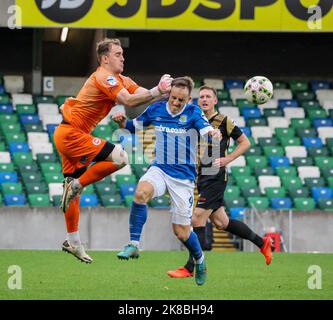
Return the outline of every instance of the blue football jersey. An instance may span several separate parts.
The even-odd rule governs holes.
[[[155,149],[155,158],[151,165],[156,166],[172,177],[180,179],[189,179],[194,181],[196,176],[196,163],[198,139],[199,134],[204,137],[212,128],[203,112],[197,105],[191,104],[186,104],[181,112],[177,114],[172,114],[166,101],[159,101],[151,105],[139,116],[133,120],[133,124],[138,130],[151,124],[155,127],[156,138]]]

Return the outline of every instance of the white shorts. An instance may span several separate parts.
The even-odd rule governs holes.
[[[153,185],[154,189],[154,193],[153,198],[164,195],[167,189],[168,190],[171,200],[172,223],[182,225],[191,225],[191,220],[194,202],[194,182],[188,179],[180,179],[174,178],[168,175],[158,167],[152,166],[141,178],[138,182],[146,181]]]

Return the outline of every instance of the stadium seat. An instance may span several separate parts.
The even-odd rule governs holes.
[[[240,188],[245,187],[257,187],[257,181],[255,177],[253,176],[245,176],[247,177],[241,176],[236,176],[235,179],[237,184]]]
[[[309,197],[310,193],[309,189],[306,187],[299,187],[295,188],[294,186],[291,186],[288,190],[289,195],[292,199],[297,198],[305,198]]]
[[[63,183],[49,183],[48,186],[49,191],[49,195],[50,199],[54,199],[55,196],[62,196],[63,190]]]
[[[230,99],[230,95],[228,90],[226,89],[218,89],[216,90],[217,92],[217,96],[218,100],[225,100]]]
[[[270,176],[274,175],[274,169],[271,167],[257,167],[259,168],[254,168],[254,175],[258,178],[260,176]]]
[[[224,197],[224,199],[231,199],[238,198],[240,195],[240,188],[237,186],[227,186],[225,190]]]
[[[220,90],[224,88],[224,84],[222,79],[214,78],[204,78],[203,81],[204,81],[204,85],[217,89],[221,89]]]
[[[242,186],[240,187],[242,195],[247,199],[249,197],[255,197],[260,196],[262,195],[260,189],[257,187]]]
[[[300,128],[309,128],[311,127],[311,123],[309,119],[306,118],[302,119],[294,118],[296,119],[292,119],[290,120],[291,122],[291,127],[295,129]]]
[[[294,201],[294,205],[295,209],[304,211],[307,210],[314,210],[316,205],[315,206],[315,201],[311,198],[294,198],[293,201]]]
[[[269,127],[270,127],[273,132],[275,131],[275,128],[288,128],[290,124],[290,120],[284,117],[268,117],[267,119]]]
[[[248,204],[250,208],[255,207],[253,208],[260,209],[268,209],[269,207],[269,200],[267,197],[261,196],[259,197],[251,197],[247,198]]]
[[[240,156],[234,160],[230,163],[228,165],[229,168],[231,168],[235,166],[246,166],[246,161],[244,156]]]
[[[264,156],[248,156],[247,155],[246,160],[247,165],[253,169],[256,167],[267,167],[268,165],[268,161],[266,157]]]
[[[294,109],[298,107],[298,101],[294,99],[280,99],[279,98],[278,103],[279,108],[284,110],[286,108],[290,108]]]
[[[320,177],[318,178],[304,178],[304,185],[310,189],[313,187],[324,187],[326,185],[325,180],[324,178]]]
[[[164,195],[163,196],[157,197],[153,199],[149,202],[149,205],[154,208],[167,209],[170,207],[170,198],[168,196]]]
[[[17,123],[8,123],[4,122],[6,123],[0,123],[0,130],[4,133],[20,133],[21,131],[20,125]]]
[[[333,177],[333,168],[322,168],[321,171],[323,176],[327,179],[330,177]]]
[[[293,160],[293,165],[294,163],[295,167],[304,166],[311,166],[315,163],[314,162],[312,158],[300,157],[294,157]]]
[[[0,104],[0,113],[4,113],[9,114],[13,113],[14,111],[13,105],[10,103],[6,103],[8,104]]]
[[[318,199],[324,199],[322,198],[328,199],[332,199],[333,197],[333,192],[331,188],[323,187],[312,187],[311,190],[313,199],[317,202],[318,202]]]
[[[333,199],[331,199],[319,198],[318,201],[318,206],[321,210],[328,211],[333,211]]]
[[[47,184],[52,183],[62,183],[63,181],[63,177],[62,173],[58,172],[47,172],[43,173],[44,178]]]
[[[228,79],[224,81],[224,87],[229,90],[238,89],[242,90],[243,92],[243,88],[245,84],[244,81],[238,80],[234,80]]]
[[[292,208],[292,201],[290,198],[286,197],[275,197],[277,198],[272,198],[270,199],[271,205],[272,208],[275,209],[280,209],[280,210],[284,209],[288,209]]]
[[[276,176],[260,176],[258,177],[259,187],[260,189],[263,194],[265,194],[265,189],[269,187],[280,187],[281,185],[280,177]]]
[[[295,136],[295,129],[291,128],[282,128],[279,127],[275,128],[275,134],[278,139],[280,139],[282,137],[289,137],[291,138]]]
[[[330,151],[324,146],[322,147],[311,147],[307,148],[308,153],[308,157],[309,156],[313,158],[318,157],[328,157],[330,155]]]
[[[38,143],[39,142],[35,143],[28,144],[30,145],[33,159],[36,160],[38,154],[43,154],[47,153],[52,154],[53,152],[53,147],[52,143],[48,142],[44,142]]]
[[[111,208],[116,208],[123,207],[124,205],[123,201],[120,195],[121,194],[108,194],[110,195],[105,195],[101,196],[101,202],[104,207]]]
[[[286,99],[290,99],[288,100],[292,99],[292,93],[290,89],[275,89],[274,92],[274,98],[277,100]]]
[[[300,138],[306,138],[311,137],[315,138],[317,135],[316,130],[312,128],[297,128],[296,131],[297,136]]]
[[[1,151],[0,154],[0,163],[2,164],[6,163],[10,163],[11,161],[10,153],[6,151]]]
[[[28,132],[36,132],[41,133],[43,132],[43,128],[41,124],[36,124],[38,125],[32,124],[27,124],[23,125],[24,132],[25,131],[28,135]]]
[[[239,108],[235,107],[220,107],[219,110],[220,113],[233,119],[240,116],[240,113]]]
[[[308,137],[304,137],[303,139],[302,137],[303,145],[308,148],[309,147],[322,147],[323,145],[322,140],[321,142],[321,138]]]
[[[231,99],[219,99],[218,102],[217,106],[219,111],[223,114],[223,113],[220,109],[220,108],[227,107],[234,107],[234,105]]]
[[[278,166],[274,168],[276,173],[280,178],[284,176],[296,177],[297,176],[297,172],[295,167],[291,166]]]
[[[256,126],[251,128],[252,135],[256,142],[258,142],[258,139],[261,138],[272,138],[272,130],[270,127],[262,126]]]
[[[53,96],[49,95],[38,95],[34,97],[34,102],[37,104],[53,104],[55,100]]]
[[[231,173],[233,177],[242,176],[251,176],[251,168],[247,166],[242,167],[234,166],[235,167],[231,167]]]
[[[315,99],[316,98],[315,93],[314,93],[310,91],[305,91],[303,92],[298,92],[295,94],[295,98],[299,101],[311,101]]]
[[[329,118],[325,118],[321,119],[314,119],[313,122],[313,127],[317,129],[320,127],[332,127],[333,125],[333,120]]]
[[[262,117],[257,117],[259,118],[247,118],[246,123],[248,127],[259,126],[267,126],[268,123],[267,122],[266,118]]]
[[[329,81],[319,80],[313,80],[310,82],[312,90],[315,92],[320,89],[328,89],[330,88],[330,84]]]
[[[123,174],[128,175],[132,174],[131,166],[130,165],[126,165],[126,166],[122,168],[111,174],[111,180],[112,182],[116,182],[116,176],[119,175]]]
[[[18,177],[16,172],[0,172],[0,184],[5,183],[14,183],[18,182]]]
[[[226,208],[229,209],[235,207],[245,207],[245,199],[241,197],[237,198],[239,199],[226,199],[225,202]]]
[[[265,190],[265,194],[269,199],[274,198],[282,198],[286,197],[286,191],[284,187],[266,187]]]
[[[16,152],[12,154],[13,161],[15,165],[26,163],[24,164],[31,164],[33,161],[32,154],[29,152]]]
[[[332,138],[333,138],[333,127],[318,127],[317,129],[318,135],[322,140],[323,142],[327,140],[325,139]]]
[[[39,125],[41,122],[39,116],[36,114],[22,114],[18,117],[20,118],[20,122],[23,126],[28,124],[33,125]]]
[[[278,156],[283,157],[284,155],[284,148],[279,146],[263,146],[264,154],[267,157],[274,156]]]
[[[305,178],[319,178],[320,176],[320,172],[319,167],[315,166],[300,166],[296,169],[298,170],[298,174],[302,181],[304,181]]]
[[[4,204],[8,206],[22,206],[26,205],[27,201],[25,195],[23,194],[10,194],[4,196]]]
[[[28,201],[31,207],[47,207],[51,205],[49,197],[47,194],[28,194]]]
[[[22,132],[18,133],[8,132],[4,132],[5,142],[6,140],[7,145],[8,145],[13,142],[18,142],[16,143],[23,142],[21,143],[26,142],[26,138],[24,133]]]
[[[50,153],[42,154],[44,153],[41,153],[37,154],[37,162],[41,167],[42,163],[56,163],[57,161],[57,157],[55,153],[51,154]]]
[[[234,208],[230,208],[229,212],[229,216],[231,219],[242,220],[244,219],[244,216],[246,208],[242,207],[232,207]]]
[[[49,173],[53,173],[60,174],[62,173],[62,169],[60,163],[54,163],[42,162],[44,163],[40,163],[40,166],[42,174],[45,176],[45,174]]]
[[[245,154],[247,156],[251,155],[254,156],[258,156],[262,155],[262,150],[260,146],[253,146],[249,148]]]
[[[260,118],[261,116],[261,112],[259,108],[255,107],[243,107],[240,109],[241,114],[244,118],[245,120],[249,118]]]
[[[124,196],[130,195],[134,195],[136,187],[136,184],[123,184],[119,186],[119,190],[120,194],[124,199],[126,197]]]
[[[29,182],[25,183],[25,187],[28,194],[47,194],[49,191],[48,186],[42,181],[38,181],[40,182]]]
[[[16,152],[30,152],[28,143],[22,142],[24,143],[16,143],[14,142],[9,144],[9,150],[11,154],[12,154]]]
[[[308,90],[309,86],[307,82],[302,80],[291,80],[290,82],[289,80],[289,84],[290,90],[294,93],[299,92],[303,92]]]
[[[80,207],[95,207],[99,205],[99,202],[97,196],[94,194],[84,194],[80,196]]]
[[[282,117],[284,114],[282,110],[278,109],[263,109],[263,114],[266,119],[269,117]]]
[[[290,137],[292,138],[286,137],[280,137],[279,142],[280,140],[281,145],[285,147],[288,146],[300,146],[301,144],[301,142],[300,138],[296,137]]]
[[[29,163],[17,163],[16,165],[18,169],[18,172],[21,174],[25,172],[35,173],[40,170],[39,169],[37,165],[37,163],[33,162]]]
[[[6,183],[1,183],[1,187],[0,188],[3,195],[10,194],[19,194],[23,193],[23,187],[21,183],[19,182],[14,183],[12,182],[4,182]]]
[[[6,92],[13,94],[14,93],[22,93],[24,90],[24,79],[23,75],[6,75],[2,78],[4,78],[4,84]]]
[[[307,157],[307,151],[305,147],[303,146],[286,146],[285,149],[286,155],[290,161],[292,164],[295,157]]]
[[[278,167],[289,167],[290,165],[290,161],[288,157],[272,156],[270,156],[269,159],[270,164],[273,169],[277,168]]]
[[[288,190],[290,190],[290,188],[301,188],[302,186],[302,182],[300,178],[298,177],[294,177],[285,176],[281,177],[282,186]]]
[[[39,182],[43,181],[41,173],[37,172],[23,172],[22,174],[21,172],[21,177],[24,184],[25,186],[28,183],[35,183],[33,182],[41,183]]]
[[[16,111],[18,115],[29,114],[34,114],[36,113],[36,109],[35,105],[31,104],[17,104],[16,107]]]
[[[15,172],[14,164],[12,163],[1,163],[0,161],[0,172]]]

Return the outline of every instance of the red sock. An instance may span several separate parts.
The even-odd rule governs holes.
[[[78,231],[79,219],[80,214],[79,205],[80,201],[80,197],[78,196],[70,202],[70,204],[65,214],[65,218],[66,222],[67,232],[70,233]]]
[[[82,187],[84,187],[92,183],[96,182],[118,170],[119,168],[117,165],[112,162],[108,161],[101,161],[103,162],[98,162],[93,165],[87,169],[87,170],[79,179],[79,183],[80,183]]]

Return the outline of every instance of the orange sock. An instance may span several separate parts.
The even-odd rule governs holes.
[[[79,182],[81,185],[83,187],[100,180],[106,176],[111,174],[119,169],[117,165],[112,162],[108,161],[102,161],[96,163],[87,169],[87,171],[79,178]]]
[[[80,214],[79,205],[80,201],[80,197],[78,195],[78,197],[72,200],[65,214],[65,218],[66,222],[67,232],[70,233],[78,231],[79,219]]]

